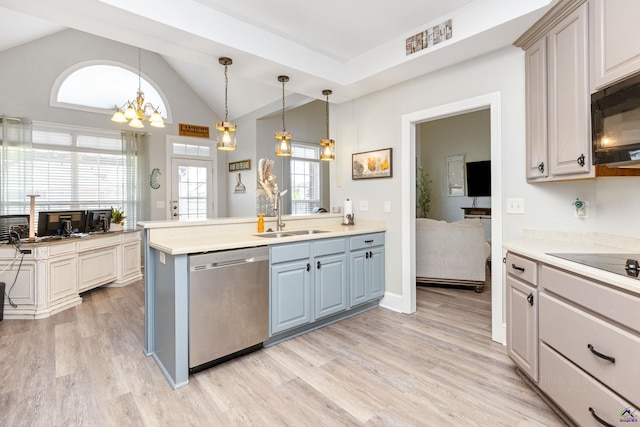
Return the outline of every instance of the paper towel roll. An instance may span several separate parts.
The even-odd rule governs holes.
[[[348,198],[344,203],[343,214],[344,214],[343,219],[343,223],[345,224],[349,223],[349,221],[347,217],[347,215],[353,215],[353,209],[352,200],[351,202]]]

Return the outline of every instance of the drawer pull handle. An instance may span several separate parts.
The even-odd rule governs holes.
[[[603,355],[605,354],[600,353],[594,349],[593,345],[589,344],[587,346],[594,355],[603,359],[610,361],[611,363],[615,363],[615,358],[611,356]]]
[[[528,304],[529,303],[532,307],[534,304],[534,297],[532,293],[530,293],[527,297]]]
[[[516,270],[523,272],[525,271],[525,268],[524,267],[520,267],[518,266],[513,263],[512,262],[512,267],[515,271]]]
[[[372,243],[375,241],[372,239],[370,240],[365,240],[364,242],[368,244]]]
[[[592,416],[596,421],[604,426],[609,427],[616,427],[608,423],[599,417],[598,416],[595,412],[595,410],[591,407],[589,407],[589,410]]]

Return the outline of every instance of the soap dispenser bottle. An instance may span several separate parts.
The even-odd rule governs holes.
[[[262,212],[261,214],[259,214],[257,229],[258,232],[260,233],[264,232],[264,220]]]

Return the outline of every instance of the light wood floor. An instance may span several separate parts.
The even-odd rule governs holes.
[[[409,316],[379,308],[194,375],[186,387],[176,390],[171,389],[152,359],[143,355],[143,283],[139,282],[123,288],[101,288],[88,294],[81,305],[41,321],[3,320],[0,324],[0,426],[183,426],[224,426],[228,425],[287,426],[558,426],[564,423],[519,378],[503,346],[491,341],[490,288],[479,295],[471,290],[418,287],[418,312]]]

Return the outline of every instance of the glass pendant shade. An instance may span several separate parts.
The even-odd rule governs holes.
[[[234,123],[228,122],[216,122],[217,140],[217,149],[225,151],[232,151],[236,149],[236,127]]]
[[[144,128],[144,126],[141,120],[137,118],[133,118],[129,123],[129,126],[135,128]]]
[[[320,160],[325,161],[331,161],[335,160],[335,141],[329,137],[329,101],[328,97],[332,94],[332,90],[323,90],[322,94],[326,96],[326,105],[325,103],[326,111],[326,138],[321,140],[321,151]]]
[[[278,156],[291,156],[292,154],[291,140],[293,136],[292,134],[286,131],[285,122],[285,88],[284,90],[285,83],[289,81],[289,76],[278,76],[278,81],[282,83],[282,131],[275,134],[275,154]]]
[[[228,81],[227,70],[228,66],[232,64],[232,59],[225,57],[219,58],[219,63],[224,66],[225,88],[225,120],[216,123],[217,138],[217,149],[224,151],[232,151],[236,149],[236,132],[237,126],[233,123],[228,121]]]
[[[321,155],[320,159],[324,161],[331,161],[335,160],[335,141],[331,139],[321,139]]]
[[[127,120],[123,112],[119,109],[117,109],[115,113],[113,115],[111,119],[113,121],[119,123],[125,123],[128,121]]]
[[[275,143],[275,152],[277,156],[291,156],[292,154],[291,140],[293,135],[288,132],[285,131],[281,132],[277,132],[275,135],[276,140]]]

